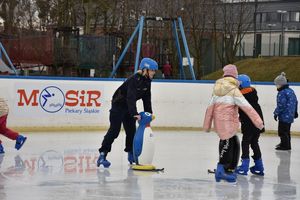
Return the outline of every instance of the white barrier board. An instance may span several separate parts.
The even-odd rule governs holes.
[[[45,79],[17,79],[0,77],[0,96],[7,100],[10,110],[8,121],[8,126],[17,127],[44,127],[101,126],[105,127],[109,126],[109,110],[111,106],[111,99],[114,92],[122,83],[122,81],[104,80],[65,80],[57,79],[53,80]],[[205,111],[210,99],[212,91],[213,83],[193,82],[168,82],[154,81],[152,84],[152,100],[153,112],[156,117],[151,126],[164,127],[202,127]],[[261,84],[263,85],[254,85],[258,92],[259,102],[262,108],[267,130],[277,130],[277,123],[273,118],[273,112],[275,108],[277,91],[274,85]],[[292,131],[300,131],[300,119],[296,119],[292,127]],[[300,97],[300,86],[291,86],[294,90],[299,100]],[[138,102],[138,111],[143,111],[142,102]]]

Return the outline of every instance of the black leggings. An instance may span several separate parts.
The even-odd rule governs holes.
[[[261,153],[258,141],[260,136],[260,132],[255,132],[256,131],[252,132],[245,132],[243,133],[242,142],[242,154],[241,158],[244,159],[249,159],[249,146],[251,146],[251,148],[253,151],[253,156],[252,156],[254,160],[258,160],[261,159]]]
[[[240,151],[240,143],[238,138],[239,137],[235,135],[229,139],[225,140],[220,140],[219,145],[219,163],[223,165],[224,165],[224,169],[228,171],[229,170],[234,170],[237,166],[239,161]]]

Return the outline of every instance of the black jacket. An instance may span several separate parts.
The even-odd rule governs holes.
[[[144,100],[143,101],[144,111],[152,113],[151,96],[151,81],[152,80],[147,77],[143,76],[138,72],[127,79],[116,91],[113,96],[112,101],[113,104],[118,104],[122,106],[126,106],[128,109],[129,113],[133,116],[138,114],[136,106],[136,102],[140,99]]]
[[[255,89],[255,88],[250,87],[248,88],[241,89],[241,92],[246,99],[256,111],[258,113],[262,120],[263,120],[263,116],[261,108],[259,104],[258,103],[258,99],[257,92]],[[241,123],[241,127],[242,133],[253,132],[264,132],[264,129],[262,130],[257,129],[252,122],[248,116],[240,109],[239,110],[239,116]]]

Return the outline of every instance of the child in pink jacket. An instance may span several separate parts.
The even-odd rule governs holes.
[[[236,176],[234,171],[238,163],[239,155],[239,145],[238,137],[236,136],[239,126],[239,119],[238,108],[242,109],[249,117],[255,126],[260,129],[264,129],[263,121],[253,108],[243,96],[239,89],[238,72],[235,65],[229,64],[222,69],[224,73],[223,78],[217,80],[213,89],[213,94],[209,105],[206,111],[203,127],[205,131],[209,132],[213,122],[215,131],[218,135],[220,139],[219,146],[219,162],[216,169],[215,178],[218,183],[222,179],[223,179],[229,182],[236,182]]]
[[[26,137],[25,137],[14,131],[6,127],[8,114],[9,111],[8,106],[4,99],[2,98],[0,98],[0,134],[1,134],[13,140],[16,140],[15,148],[18,150],[21,148],[26,140]],[[0,154],[5,154],[4,149],[2,145],[2,141],[0,139]]]

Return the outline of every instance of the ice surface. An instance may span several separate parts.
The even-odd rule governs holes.
[[[132,171],[127,163],[127,155],[124,151],[125,134],[122,132],[114,142],[112,151],[107,158],[112,164],[109,169],[97,168],[95,163],[98,156],[98,150],[105,132],[74,132],[36,133],[24,133],[28,138],[20,152],[14,149],[14,141],[9,140],[0,135],[6,154],[0,158],[0,200],[42,200],[113,199],[190,199],[300,199],[299,191],[300,187],[300,175],[299,171],[300,161],[300,138],[292,137],[292,151],[288,152],[274,150],[275,145],[279,142],[279,137],[262,135],[260,142],[265,168],[265,176],[261,177],[250,174],[246,176],[239,176],[236,185],[224,182],[216,183],[213,174],[206,173],[208,168],[212,169],[216,167],[218,156],[218,139],[216,134],[188,131],[157,131],[155,134],[156,144],[153,164],[158,168],[165,167],[164,173]]]

